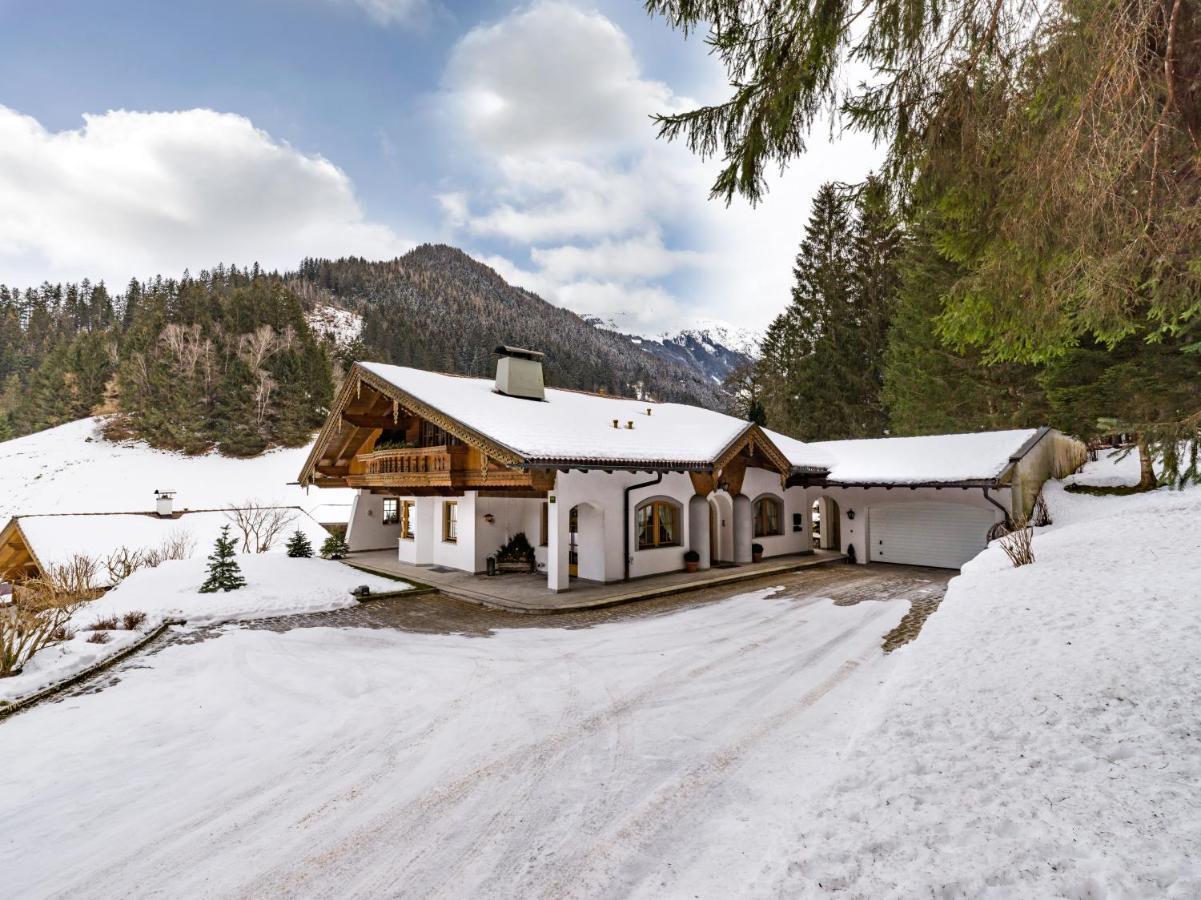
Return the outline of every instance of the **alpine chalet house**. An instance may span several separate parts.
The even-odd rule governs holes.
[[[573,578],[607,583],[682,570],[685,550],[697,551],[701,567],[748,564],[757,545],[765,557],[813,553],[815,543],[864,563],[872,560],[956,567],[978,552],[997,529],[1027,515],[1044,480],[1072,471],[1084,457],[1081,445],[1049,429],[806,444],[724,414],[688,405],[653,402],[544,387],[541,353],[500,346],[495,381],[375,363],[354,364],[299,478],[302,484],[358,488],[346,535],[351,551],[394,549],[401,563],[483,573],[490,558],[519,531],[529,539],[551,591],[569,590]]]

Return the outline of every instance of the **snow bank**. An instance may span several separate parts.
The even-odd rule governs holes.
[[[199,588],[207,576],[207,561],[203,558],[166,562],[155,568],[137,572],[87,608],[81,615],[92,619],[139,610],[147,613],[152,623],[168,618],[183,618],[193,625],[335,609],[353,605],[356,601],[348,594],[353,587],[366,584],[374,592],[404,590],[408,584],[364,573],[337,562],[316,558],[304,559],[275,554],[239,555],[237,561],[247,582],[246,587],[236,591],[201,594]]]
[[[1050,482],[1045,490],[1055,522],[1035,536],[1036,563],[1014,570],[995,544],[966,566],[917,642],[896,653],[896,666],[844,765],[842,775],[783,852],[793,861],[782,893],[836,892],[855,897],[956,896],[1201,897],[1201,731],[1196,702],[1201,660],[1201,488],[1119,497],[1072,495]],[[1103,459],[1082,476],[1093,481],[1127,476]]]
[[[137,512],[153,510],[155,489],[175,489],[177,509],[206,509],[231,506],[253,498],[270,505],[297,506],[309,511],[331,503],[348,511],[355,492],[349,489],[326,489],[307,491],[295,484],[310,448],[276,449],[250,459],[232,459],[213,454],[191,456],[154,449],[142,442],[109,442],[100,435],[101,418],[87,418],[0,444],[0,524],[13,515],[38,513]]]
[[[205,557],[210,553],[215,540],[226,525],[231,527],[231,536],[240,541],[241,533],[227,510],[190,512],[172,520],[138,514],[99,514],[24,516],[19,519],[21,529],[37,559],[45,566],[68,562],[73,555],[80,554],[102,561],[121,548],[136,550],[157,549],[166,541],[186,537],[191,541],[192,556]],[[285,553],[287,539],[296,529],[304,532],[314,548],[318,548],[330,534],[302,509],[289,511],[289,521],[269,552]],[[110,583],[103,567],[98,573],[99,586],[104,587]]]
[[[92,631],[80,631],[69,641],[54,645],[41,651],[25,665],[20,674],[0,679],[0,702],[7,703],[30,696],[45,688],[69,678],[118,653],[145,636],[142,630],[114,630],[107,632],[110,641],[103,644],[89,643]]]
[[[203,594],[198,591],[208,572],[205,558],[164,562],[156,568],[139,571],[102,597],[84,606],[71,621],[78,634],[70,641],[42,650],[18,675],[0,680],[0,700],[10,701],[27,696],[78,673],[124,649],[166,619],[186,619],[190,626],[336,609],[356,604],[349,591],[356,586],[366,585],[374,592],[398,591],[410,587],[407,583],[381,578],[326,559],[298,559],[276,554],[241,555],[236,558],[248,585],[237,591]],[[94,644],[87,642],[93,632],[87,629],[98,621],[141,610],[148,615],[139,631],[109,630],[109,644]]]

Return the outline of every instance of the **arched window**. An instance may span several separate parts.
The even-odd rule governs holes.
[[[770,495],[765,495],[755,500],[753,504],[753,533],[754,537],[774,536],[783,534],[783,505],[779,499]]]
[[[668,499],[653,499],[644,502],[637,507],[636,516],[637,545],[639,550],[676,545],[680,543],[679,525],[680,519],[680,505]]]

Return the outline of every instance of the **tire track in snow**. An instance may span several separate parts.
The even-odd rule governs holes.
[[[636,883],[620,883],[612,871],[602,874],[598,869],[619,867],[624,860],[642,853],[665,831],[674,826],[681,817],[679,807],[697,802],[697,795],[713,787],[714,783],[760,742],[808,710],[843,683],[872,654],[864,654],[843,662],[820,682],[784,708],[763,718],[761,723],[693,765],[650,799],[627,815],[625,823],[614,835],[595,844],[571,869],[541,891],[539,896],[553,898],[573,896],[596,897],[607,892],[627,897]],[[883,606],[849,632],[862,632],[891,610]],[[781,675],[781,684],[813,661],[791,667],[791,671]]]
[[[347,857],[371,853],[373,846],[413,847],[417,853],[386,874],[387,885],[356,886],[356,890],[368,895],[402,889],[409,894],[414,887],[404,877],[428,855],[439,850],[429,831],[441,820],[451,816],[451,810],[466,801],[478,786],[497,776],[512,777],[519,773],[537,775],[551,757],[573,738],[590,735],[608,727],[665,688],[685,684],[762,645],[786,640],[809,623],[803,618],[782,628],[770,629],[770,623],[796,616],[802,609],[830,599],[824,596],[795,601],[767,616],[757,616],[733,634],[718,635],[705,643],[717,647],[741,640],[738,646],[692,667],[674,673],[666,679],[653,681],[621,697],[618,701],[574,721],[548,735],[508,751],[461,776],[412,800],[402,811],[403,818],[391,817],[357,829],[327,849],[263,875],[247,888],[247,893],[286,892],[291,884],[308,883],[314,874],[348,864]],[[747,641],[745,632],[758,633],[767,630],[768,635]],[[444,872],[443,882],[453,879],[453,872]]]
[[[545,788],[543,773],[561,768],[564,758],[586,753],[588,740],[598,733],[606,734],[652,700],[657,704],[669,699],[673,690],[691,686],[697,677],[717,670],[731,661],[791,638],[792,634],[810,623],[803,619],[796,627],[775,632],[769,638],[743,645],[719,660],[695,668],[670,681],[654,683],[611,709],[598,712],[567,735],[554,736],[523,752],[521,760],[511,760],[503,777],[525,781],[519,792],[505,792],[503,805],[493,810],[485,824],[472,827],[482,838],[457,849],[449,861],[434,860],[428,867],[436,867],[438,880],[422,896],[460,896],[465,872],[485,851],[502,862],[483,879],[483,883],[501,882],[494,890],[481,890],[481,896],[512,894],[514,884],[532,873],[523,861],[529,859],[531,835],[523,830],[515,835],[508,848],[493,849],[504,823],[515,821],[514,810],[525,811],[526,817],[546,821],[555,811],[541,808]],[[767,676],[779,686],[797,673],[818,663],[895,608],[885,603],[798,657],[792,664]],[[402,868],[367,886],[367,894],[387,893],[398,890],[414,893],[414,884],[431,883],[432,879],[407,879],[428,855],[442,851],[436,840],[429,840],[424,848],[408,860]],[[614,798],[601,793],[594,801],[602,807],[603,820],[611,819]],[[792,610],[830,601],[828,597],[816,597],[791,606]],[[735,702],[731,716],[747,709],[749,704]],[[618,759],[611,768],[621,768]]]

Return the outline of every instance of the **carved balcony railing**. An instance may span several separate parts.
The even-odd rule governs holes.
[[[348,482],[353,486],[451,486],[455,472],[460,471],[465,463],[468,448],[462,445],[412,448],[388,449],[355,456]]]
[[[550,485],[545,476],[537,479],[529,472],[489,462],[481,452],[463,444],[443,446],[379,450],[354,456],[346,480],[347,486],[361,488],[424,489],[506,489],[547,491]]]

